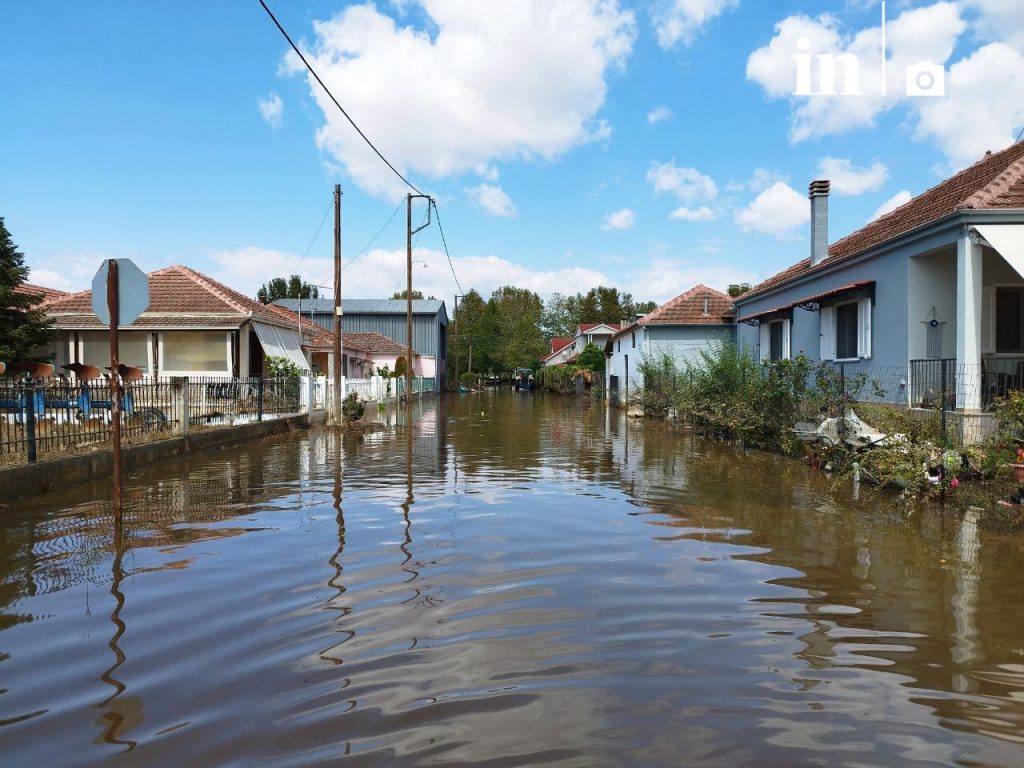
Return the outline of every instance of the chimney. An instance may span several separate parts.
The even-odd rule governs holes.
[[[809,187],[809,195],[811,202],[811,265],[816,266],[828,257],[828,198],[830,191],[830,182],[826,180],[814,180]]]

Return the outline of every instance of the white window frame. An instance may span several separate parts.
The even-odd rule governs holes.
[[[165,342],[165,332],[158,333],[159,367],[161,376],[199,376],[232,378],[232,369],[231,371],[233,357],[232,350],[232,332],[224,332],[226,349],[226,368],[222,370],[184,371],[166,370],[164,364]],[[198,329],[182,329],[182,332],[211,333],[219,333],[222,329],[212,329],[208,330]]]
[[[759,327],[759,361],[764,362],[771,361],[771,325],[782,324],[782,347],[780,360],[791,360],[791,332],[792,324],[789,318],[760,322]]]
[[[870,359],[872,355],[872,328],[873,300],[869,295],[859,298],[840,301],[820,308],[820,357],[821,361],[848,362]],[[838,327],[836,313],[837,307],[857,304],[857,352],[855,357],[837,358]]]

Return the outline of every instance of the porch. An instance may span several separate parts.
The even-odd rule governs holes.
[[[907,331],[909,371],[908,397],[910,406],[936,406],[942,403],[948,408],[976,414],[988,410],[994,401],[1012,391],[1024,389],[1024,225],[997,222],[963,227],[955,243],[909,258]]]

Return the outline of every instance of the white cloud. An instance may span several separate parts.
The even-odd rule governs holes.
[[[872,26],[851,35],[844,35],[838,19],[828,14],[815,19],[800,15],[787,17],[776,25],[776,33],[768,45],[753,52],[747,61],[747,77],[761,85],[770,97],[790,99],[794,106],[791,115],[790,139],[796,142],[872,126],[880,114],[901,104],[920,105],[930,99],[905,96],[906,67],[927,61],[943,65],[951,56],[958,38],[966,27],[955,2],[939,2],[929,6],[907,10],[889,22],[887,29],[887,59],[885,92],[883,96],[881,69],[881,26]],[[842,95],[848,83],[843,77],[848,67],[838,60],[836,64],[835,95],[793,96],[797,83],[797,61],[793,58],[800,53],[811,56],[812,91],[821,92],[820,68],[815,57],[830,54],[855,56],[858,63],[860,96]],[[808,44],[805,51],[797,45],[801,40]]]
[[[711,221],[716,218],[716,212],[709,207],[705,206],[693,209],[685,207],[679,207],[671,213],[668,218],[673,219],[695,222]]]
[[[1017,0],[963,0],[963,4],[966,8],[978,12],[977,27],[988,39],[1006,42],[1020,50],[1024,49],[1024,4]]]
[[[484,211],[487,215],[495,217],[515,217],[517,213],[517,208],[507,193],[499,186],[487,184],[481,184],[475,187],[465,189],[465,191],[470,200]]]
[[[736,212],[734,220],[745,229],[752,229],[759,232],[781,236],[806,223],[810,217],[810,209],[808,199],[783,182],[777,182],[758,195],[749,206]]]
[[[887,180],[889,175],[887,166],[881,162],[874,162],[870,167],[856,167],[849,159],[826,156],[819,161],[818,171],[821,178],[831,180],[831,191],[836,194],[854,196],[876,191],[882,187]]]
[[[908,191],[904,190],[897,193],[892,197],[883,203],[868,220],[869,223],[892,211],[911,200],[913,195]]]
[[[779,181],[788,181],[788,177],[778,172],[772,171],[762,167],[757,167],[753,173],[751,178],[745,182],[732,182],[727,185],[727,190],[731,192],[736,192],[749,191],[754,193],[758,193],[768,188]]]
[[[477,3],[458,0],[420,0],[425,28],[401,26],[370,3],[350,6],[331,19],[314,23],[315,40],[307,57],[363,130],[396,167],[415,176],[440,179],[500,161],[536,158],[553,159],[582,143],[608,138],[612,126],[596,117],[606,97],[608,69],[625,63],[637,34],[633,14],[620,8],[616,0],[579,0],[555,3]],[[363,190],[384,195],[396,191],[396,181],[309,76],[308,85],[326,120],[315,136],[318,146],[346,170]],[[293,73],[301,66],[292,54],[285,61]]]
[[[645,263],[642,267],[627,273],[622,280],[623,289],[629,291],[637,300],[653,300],[660,303],[672,298],[700,283],[723,290],[730,284],[746,282],[753,284],[759,281],[757,275],[745,269],[728,264],[714,264],[711,259],[706,257],[693,261],[683,259],[657,258]]]
[[[659,43],[663,48],[669,48],[680,42],[687,44],[691,42],[697,32],[701,30],[705,23],[739,4],[739,0],[662,0],[652,16]]]
[[[653,124],[671,119],[673,114],[672,109],[666,106],[659,106],[647,114],[647,121],[649,124]]]
[[[667,163],[653,163],[647,173],[646,178],[657,193],[668,192],[674,194],[682,203],[692,203],[703,200],[712,200],[718,195],[717,187],[712,179],[693,168],[685,167],[677,167],[674,160]]]
[[[284,103],[277,93],[270,93],[266,99],[258,98],[257,101],[259,110],[263,119],[273,128],[278,128],[282,123]]]
[[[1016,131],[1024,124],[1024,55],[1003,43],[992,43],[976,50],[970,56],[955,63],[946,76],[946,98],[921,100],[916,134],[917,139],[933,139],[949,160],[953,171],[962,168],[980,159],[986,150],[999,150],[1013,143]]]
[[[148,258],[130,252],[113,254],[87,251],[82,252],[57,252],[45,258],[37,257],[26,259],[29,270],[27,282],[37,285],[70,292],[75,292],[90,289],[92,280],[102,264],[110,258],[130,258],[144,272],[168,265],[152,263]]]
[[[600,229],[609,230],[626,230],[630,229],[635,225],[636,219],[636,215],[634,211],[627,207],[606,215]]]

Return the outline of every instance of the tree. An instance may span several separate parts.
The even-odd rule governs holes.
[[[395,292],[391,297],[391,299],[395,300],[399,299],[404,300],[408,297],[408,290],[401,290],[403,291]],[[414,289],[412,292],[412,300],[422,300],[425,298],[422,292]],[[431,300],[436,300],[435,296],[432,295],[428,297]]]
[[[592,343],[588,343],[579,354],[576,362],[578,366],[592,371],[595,373],[603,374],[605,370],[605,357],[604,352]]]
[[[448,353],[447,357],[456,378],[464,371],[470,371],[470,363],[476,371],[487,370],[479,364],[484,360],[484,326],[483,321],[487,303],[476,290],[470,290],[461,300],[453,316],[447,332]],[[456,362],[455,343],[458,344],[459,371],[454,368]]]
[[[44,296],[16,290],[25,282],[29,270],[24,264],[24,255],[18,250],[5,226],[4,219],[0,216],[0,361],[9,363],[28,360],[53,338],[55,331],[52,320],[38,307]]]
[[[292,274],[287,280],[281,277],[272,278],[257,291],[256,299],[265,305],[281,299],[314,299],[319,298],[319,288],[302,280],[299,275]]]
[[[635,315],[645,315],[655,310],[658,306],[657,302],[653,301],[647,301],[645,302],[638,302],[634,308]]]
[[[577,323],[573,308],[570,304],[571,298],[555,291],[544,303],[541,322],[542,332],[548,337],[569,337],[574,336]]]
[[[730,297],[736,298],[751,290],[751,285],[748,283],[740,283],[738,284],[730,284],[727,289],[727,292]]]
[[[553,294],[545,303],[542,318],[542,329],[547,336],[574,336],[578,325],[588,323],[602,323],[611,324],[633,319],[636,314],[649,312],[658,306],[653,302],[635,303],[630,293],[621,293],[616,287],[598,286],[590,289],[586,294],[579,293],[574,296],[566,296],[559,293]]]
[[[395,367],[393,375],[395,379],[401,379],[406,377],[408,370],[407,358],[403,355],[397,357],[395,363]]]
[[[548,344],[540,328],[543,303],[537,294],[529,290],[510,286],[504,286],[494,291],[488,302],[483,324],[486,341],[486,355],[494,369],[500,371],[510,371],[517,367],[534,367],[537,360],[547,354]]]

